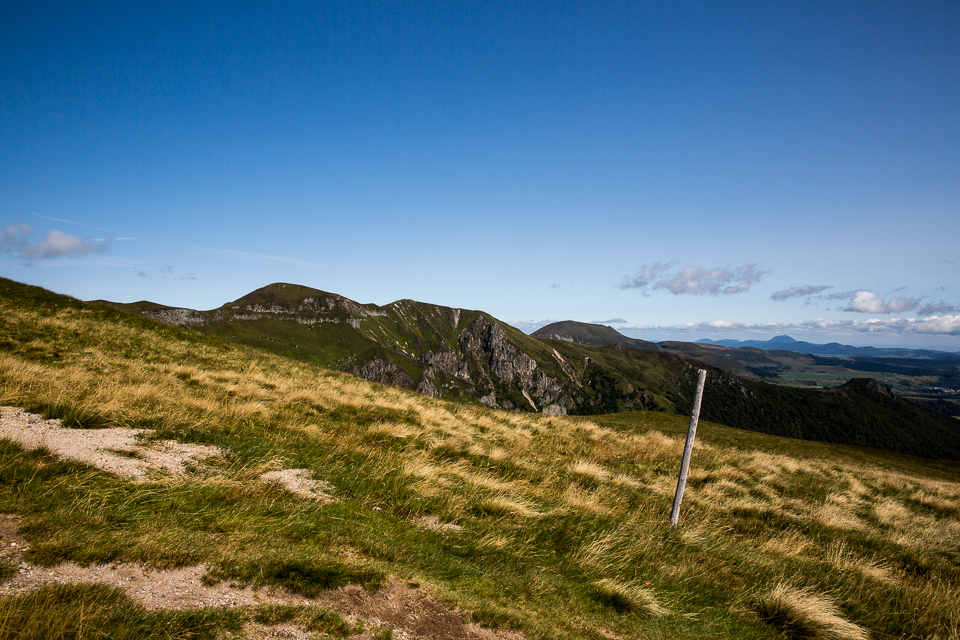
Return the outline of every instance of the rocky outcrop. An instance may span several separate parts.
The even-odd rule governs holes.
[[[167,308],[142,311],[141,314],[147,317],[170,325],[179,326],[202,326],[218,320],[223,316],[218,312],[214,312],[213,316],[220,316],[215,318],[209,318],[201,312],[185,308]]]
[[[360,304],[346,298],[341,298],[341,304],[349,313],[355,317],[387,317],[387,312],[380,308],[360,305]]]
[[[442,371],[450,376],[472,385],[473,384],[467,363],[460,359],[455,351],[447,350],[437,352],[425,351],[421,358],[421,362]]]
[[[303,299],[296,309],[301,313],[313,313],[326,314],[336,310],[337,306],[337,298],[333,296],[317,297],[310,296]]]
[[[417,384],[416,391],[424,395],[436,398],[442,397],[442,392],[437,388],[436,377],[436,370],[432,367],[426,367],[419,383]]]
[[[570,401],[562,397],[563,387],[560,382],[546,374],[533,359],[510,343],[505,332],[500,325],[481,314],[473,323],[463,330],[458,341],[462,357],[473,359],[480,369],[488,371],[492,382],[517,387],[533,406],[555,404],[564,405]],[[483,382],[478,380],[476,383],[479,387]]]
[[[582,387],[581,378],[582,380],[582,373],[574,369],[572,365],[565,360],[557,351],[556,349],[553,349],[553,355],[564,373],[578,388]]]
[[[379,352],[376,357],[360,367],[359,374],[363,379],[404,388],[413,388],[414,382],[411,376],[394,363],[383,359]]]

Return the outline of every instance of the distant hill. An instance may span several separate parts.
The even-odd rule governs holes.
[[[530,335],[538,338],[562,340],[578,344],[594,346],[619,345],[641,350],[667,352],[702,362],[746,378],[776,380],[777,372],[794,365],[799,359],[805,364],[814,364],[814,359],[790,352],[772,353],[756,348],[745,348],[735,349],[720,345],[673,341],[654,343],[628,337],[608,326],[571,321],[561,321],[544,326]]]
[[[770,434],[879,448],[918,456],[960,460],[960,422],[908,402],[873,380],[860,379],[832,389],[788,388],[764,383],[759,380],[791,359],[816,359],[800,353],[693,343],[650,343],[625,337],[609,327],[572,322],[551,325],[538,332],[557,337],[529,336],[483,312],[403,300],[386,305],[362,304],[336,294],[293,284],[275,283],[207,312],[141,302],[132,304],[100,303],[220,338],[351,373],[369,380],[415,390],[425,395],[519,411],[589,415],[639,410],[688,414],[692,402],[697,368],[706,367],[709,374],[701,416],[706,420]]]
[[[560,321],[545,326],[532,333],[533,337],[563,340],[579,344],[597,346],[603,345],[618,344],[638,349],[654,351],[662,351],[661,347],[656,343],[646,341],[625,336],[611,327],[605,325],[570,321]]]
[[[590,402],[589,394],[571,380],[584,365],[564,362],[538,341],[482,312],[404,300],[382,306],[359,303],[343,296],[295,284],[274,283],[210,311],[143,305],[107,304],[175,325],[188,326],[201,332],[347,372],[369,380],[416,390],[428,396],[451,399],[469,398],[494,407],[561,414],[576,412]]]
[[[765,341],[753,340],[742,341],[729,339],[720,340],[700,339],[696,343],[724,346],[734,348],[752,347],[767,350],[785,350],[814,355],[860,357],[891,357],[910,358],[955,359],[960,362],[960,353],[918,349],[858,347],[837,343],[817,344],[796,340],[786,335],[780,335]]]

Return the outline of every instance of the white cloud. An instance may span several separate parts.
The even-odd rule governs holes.
[[[11,224],[4,228],[0,235],[0,252],[12,254],[25,261],[30,262],[37,259],[43,259],[63,257],[75,257],[107,251],[113,238],[107,238],[96,240],[70,234],[57,230],[48,231],[40,241],[32,240],[33,230],[28,224]]]
[[[622,324],[628,322],[622,318],[612,318],[614,319],[602,320],[598,320],[590,321],[591,324],[604,324],[602,325],[611,324]]]
[[[790,298],[797,297],[807,297],[821,292],[831,287],[824,285],[801,285],[803,286],[788,288],[775,292],[771,295],[771,299],[778,301],[784,301]]]
[[[954,305],[950,305],[942,301],[935,303],[930,303],[919,309],[918,314],[922,316],[926,316],[948,314],[954,314],[960,311],[960,307]]]
[[[705,269],[699,266],[687,266],[674,273],[668,273],[676,263],[657,263],[646,265],[633,277],[625,276],[620,286],[621,289],[664,289],[676,295],[729,295],[745,292],[770,271],[761,271],[756,264],[739,266],[732,270],[724,268]]]
[[[855,292],[851,301],[844,311],[875,314],[880,314],[899,313],[915,309],[919,303],[919,299],[904,298],[894,297],[887,304],[874,292],[867,290],[862,290]]]
[[[933,316],[917,322],[917,327],[912,331],[915,333],[921,333],[960,336],[960,315],[944,315],[942,316]]]
[[[872,319],[864,321],[850,320],[837,320],[829,321],[821,319],[810,321],[805,321],[802,326],[820,329],[844,330],[862,333],[924,334],[931,335],[960,335],[960,315],[944,315],[920,319],[912,318],[880,319]]]
[[[672,268],[676,263],[672,262],[665,263],[657,262],[650,265],[643,266],[639,272],[632,278],[625,276],[620,286],[620,289],[628,289],[635,288],[642,289],[648,287],[660,274],[665,272]]]
[[[787,322],[783,323],[771,322],[754,323],[750,322],[740,322],[721,319],[709,321],[668,326],[654,326],[650,325],[625,328],[628,329],[642,331],[664,331],[695,334],[709,333],[766,334],[772,331],[783,331],[796,328],[796,324]]]
[[[6,226],[0,234],[0,250],[7,252],[14,252],[28,243],[28,236],[32,233],[32,229],[28,224],[11,224]]]

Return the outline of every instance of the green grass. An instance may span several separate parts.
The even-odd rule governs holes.
[[[45,586],[25,595],[0,599],[0,639],[23,640],[166,640],[170,638],[214,639],[221,637],[224,630],[238,630],[242,621],[241,612],[216,608],[188,611],[148,611],[134,602],[119,588],[97,585],[70,584]]]
[[[20,515],[20,533],[32,543],[26,559],[36,564],[138,562],[157,568],[208,564],[207,580],[284,587],[307,596],[351,582],[375,590],[390,574],[425,586],[438,598],[481,624],[519,629],[532,638],[768,638],[799,637],[777,616],[757,610],[758,598],[782,584],[810,597],[829,597],[836,620],[864,628],[876,639],[949,637],[960,625],[960,475],[959,467],[870,450],[798,441],[701,423],[679,527],[667,523],[687,418],[654,412],[571,418],[501,412],[433,400],[299,362],[23,287],[9,286],[0,310],[0,402],[70,419],[71,426],[150,427],[159,439],[220,446],[222,453],[179,476],[138,484],[84,465],[0,441],[0,511]],[[95,621],[115,637],[214,637],[251,619],[297,621],[328,634],[357,632],[313,608],[146,612],[120,592],[100,587],[49,588],[0,602],[0,623],[45,638],[54,619],[67,630]],[[334,503],[303,500],[258,476],[282,468],[305,469],[333,486]],[[418,524],[426,516],[461,528],[435,531]],[[50,637],[99,637],[68,632]]]

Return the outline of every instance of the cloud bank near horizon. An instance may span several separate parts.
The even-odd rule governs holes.
[[[865,333],[899,335],[923,335],[960,336],[960,315],[943,315],[924,318],[902,318],[859,320],[829,320],[821,318],[800,322],[741,322],[718,319],[709,321],[666,326],[644,325],[623,328],[632,332],[667,332],[687,334],[768,334],[772,332],[801,331],[809,333],[838,334],[861,334]]]

